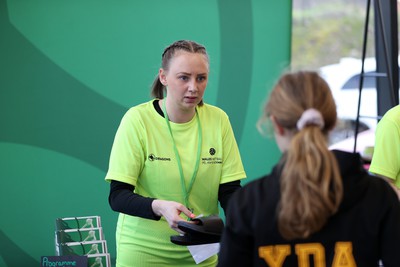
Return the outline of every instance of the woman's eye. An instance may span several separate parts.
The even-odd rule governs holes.
[[[187,81],[188,79],[188,77],[186,76],[181,76],[178,78],[184,81]]]
[[[198,76],[198,81],[202,81],[206,80],[206,77],[204,76],[200,76],[199,78]]]

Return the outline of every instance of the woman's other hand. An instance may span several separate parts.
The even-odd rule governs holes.
[[[184,213],[188,218],[192,219],[196,217],[189,209],[182,204],[174,201],[159,200],[157,199],[152,202],[152,208],[154,213],[158,216],[163,216],[169,224],[170,228],[178,232],[179,233],[185,233],[179,229],[178,226],[178,222],[181,221],[185,221],[179,214]]]

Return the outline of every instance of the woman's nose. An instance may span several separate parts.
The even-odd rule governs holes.
[[[193,82],[189,84],[189,92],[197,92],[198,90],[197,84],[194,82]]]

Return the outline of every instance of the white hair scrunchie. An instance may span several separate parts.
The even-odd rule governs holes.
[[[312,108],[310,109],[305,110],[300,118],[297,122],[297,128],[298,130],[302,130],[305,126],[310,125],[314,125],[319,126],[319,128],[323,129],[324,125],[324,121],[322,116],[320,112],[317,110]]]

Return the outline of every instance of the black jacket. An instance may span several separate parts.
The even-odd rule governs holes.
[[[376,267],[381,259],[385,267],[400,267],[400,203],[395,192],[387,182],[382,179],[368,174],[363,167],[359,154],[355,154],[339,151],[333,151],[338,161],[343,179],[344,196],[339,210],[320,231],[306,239],[286,240],[280,235],[277,225],[277,205],[280,198],[280,188],[279,181],[281,165],[275,166],[272,173],[248,184],[234,194],[230,201],[226,217],[226,225],[222,237],[218,266],[327,266],[347,266]],[[268,260],[275,264],[267,264]]]

